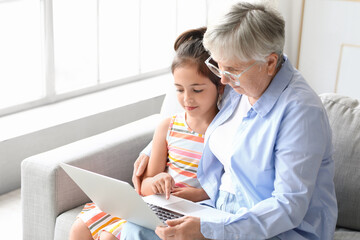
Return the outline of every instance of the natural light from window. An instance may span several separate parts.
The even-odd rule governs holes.
[[[60,101],[127,83],[161,75],[169,73],[169,68],[173,55],[173,43],[178,34],[188,29],[207,25],[209,16],[215,16],[221,8],[230,4],[233,0],[220,1],[214,0],[129,0],[125,1],[111,0],[102,1],[98,0],[0,0],[0,29],[1,33],[0,44],[0,117],[9,114]]]
[[[126,1],[112,0],[101,1],[97,0],[0,0],[0,29],[2,37],[0,39],[0,116],[59,101],[126,83],[168,73],[173,55],[173,42],[178,34],[187,29],[206,25],[207,15],[207,0],[193,0],[130,0]]]
[[[0,109],[8,106],[22,103],[43,97],[45,93],[44,84],[44,80],[42,68],[42,43],[40,19],[40,1],[36,0],[24,0],[22,1],[0,1],[0,30],[1,34],[0,41]]]

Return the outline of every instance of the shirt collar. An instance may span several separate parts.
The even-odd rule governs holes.
[[[263,94],[253,106],[254,111],[255,111],[262,117],[269,113],[284,90],[289,84],[291,80],[294,73],[294,69],[291,64],[286,55],[284,55],[284,61],[280,69],[271,82],[268,87]]]

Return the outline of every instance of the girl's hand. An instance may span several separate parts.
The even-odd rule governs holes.
[[[195,202],[201,201],[209,198],[205,191],[201,188],[189,187],[176,187],[172,189],[172,195],[189,200]]]
[[[166,195],[166,199],[169,199],[170,195],[171,192],[175,184],[175,182],[171,175],[167,174],[169,173],[162,172],[152,177],[152,185],[151,183],[152,190],[154,193],[155,194],[164,194]]]

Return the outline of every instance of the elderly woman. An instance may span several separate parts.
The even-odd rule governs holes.
[[[332,239],[336,223],[337,207],[333,181],[334,165],[332,158],[331,132],[326,113],[319,98],[283,53],[284,39],[284,21],[278,13],[261,5],[238,3],[215,25],[209,26],[204,38],[204,45],[212,55],[206,62],[211,70],[221,78],[222,83],[227,85],[222,108],[206,131],[205,146],[198,170],[198,178],[214,207],[234,214],[225,219],[215,217],[209,218],[185,217],[167,222],[168,227],[157,227],[155,236],[153,231],[138,228],[130,224],[123,231],[123,239],[158,239],[157,235],[162,239],[278,239]]]

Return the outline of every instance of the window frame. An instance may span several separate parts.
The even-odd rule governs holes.
[[[120,86],[129,83],[144,80],[150,78],[170,73],[170,62],[168,67],[144,73],[140,73],[136,75],[106,82],[100,82],[99,74],[98,73],[96,85],[82,88],[63,93],[56,93],[55,78],[54,38],[53,11],[53,0],[40,0],[40,24],[42,24],[42,34],[41,38],[42,40],[41,44],[43,49],[41,53],[43,60],[43,69],[42,69],[45,86],[44,87],[44,96],[37,99],[13,105],[0,109],[0,117],[20,112],[70,99],[84,95],[93,93]],[[97,57],[97,66],[99,69],[99,54]],[[177,18],[175,28],[177,28]],[[176,14],[178,13],[178,9],[176,9]]]

